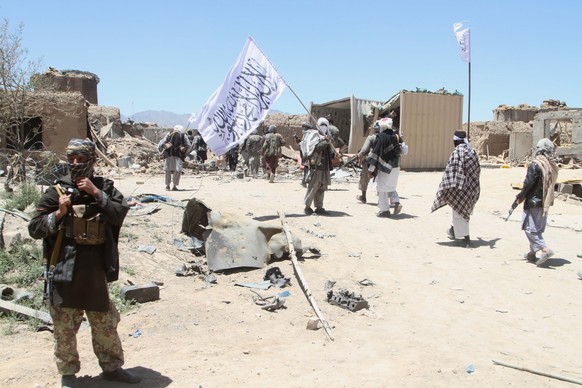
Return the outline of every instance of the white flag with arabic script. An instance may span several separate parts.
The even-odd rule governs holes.
[[[257,46],[251,37],[249,37],[239,57],[231,69],[222,85],[218,88],[208,100],[200,112],[191,118],[193,127],[197,129],[214,155],[222,155],[245,139],[265,118],[270,108],[282,93],[286,85],[284,81],[265,55]]]
[[[470,29],[466,28],[461,30],[462,26],[462,23],[455,23],[453,26],[453,30],[457,40],[460,46],[460,54],[461,60],[467,63],[471,62],[470,57]]]

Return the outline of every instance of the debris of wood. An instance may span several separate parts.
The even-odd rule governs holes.
[[[277,211],[288,242],[290,255],[295,272],[303,289],[305,294],[309,301],[317,316],[321,322],[324,329],[329,338],[333,341],[334,339],[331,328],[318,307],[316,302],[310,290],[299,266],[294,247],[292,242],[293,240],[291,233],[288,228],[287,223],[285,219],[285,213],[281,211]]]
[[[577,384],[582,385],[582,380],[574,378],[549,373],[516,365],[514,365],[500,361],[492,360],[494,364],[503,366],[523,371],[531,373],[564,381]]]

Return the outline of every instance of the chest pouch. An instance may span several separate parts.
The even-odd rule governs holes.
[[[100,245],[105,243],[106,229],[106,221],[104,216],[100,213],[94,214],[88,218],[84,218],[89,215],[87,211],[87,205],[73,205],[73,236],[76,244],[85,245]]]

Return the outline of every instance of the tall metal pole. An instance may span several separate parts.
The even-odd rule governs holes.
[[[468,116],[467,137],[468,142],[470,139],[470,127],[471,121],[470,117],[471,107],[471,63],[469,60],[468,65]]]

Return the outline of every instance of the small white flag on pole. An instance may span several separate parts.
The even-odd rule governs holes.
[[[270,108],[282,93],[285,87],[285,82],[267,58],[257,46],[251,37],[249,37],[239,57],[231,69],[222,85],[216,90],[203,107],[201,112],[191,117],[193,126],[197,129],[213,153],[217,155],[222,155],[237,144],[241,143],[265,118]]]
[[[462,60],[467,63],[471,62],[470,55],[470,29],[466,28],[461,30],[462,26],[462,23],[455,23],[453,26],[453,30],[457,40],[460,46],[460,56]]]

